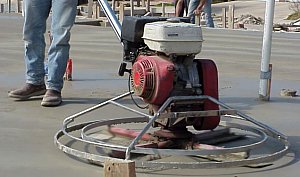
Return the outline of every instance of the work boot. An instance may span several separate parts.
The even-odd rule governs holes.
[[[61,104],[62,100],[61,93],[55,90],[49,89],[47,89],[46,94],[45,94],[41,103],[42,106],[49,107],[57,106]]]
[[[21,100],[26,100],[30,98],[30,97],[44,95],[46,92],[46,88],[45,84],[39,85],[35,85],[27,83],[26,83],[24,87],[23,88],[14,90],[9,92],[8,95],[9,97],[14,98]]]

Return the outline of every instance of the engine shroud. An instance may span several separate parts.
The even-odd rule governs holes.
[[[170,93],[173,89],[173,84],[175,73],[174,64],[170,61],[162,58],[158,56],[151,56],[139,55],[137,59],[132,68],[132,84],[136,95],[143,97],[144,101],[151,104],[160,105],[169,97]]]
[[[204,59],[183,58],[175,60],[171,60],[165,56],[159,56],[155,55],[151,56],[143,55],[139,55],[132,67],[132,85],[136,95],[142,97],[145,102],[150,104],[150,112],[155,113],[164,102],[171,96],[208,95],[218,99],[218,83],[217,70],[216,66],[212,60]],[[212,116],[214,117],[194,118],[196,117],[181,119],[176,121],[168,119],[164,120],[160,120],[156,123],[166,128],[171,128],[182,129],[189,125],[193,125],[196,130],[208,130],[213,129],[218,126],[220,120],[220,116]],[[209,101],[202,101],[204,102],[176,103],[169,106],[168,112],[182,112],[191,111],[214,110],[218,110],[219,106]]]

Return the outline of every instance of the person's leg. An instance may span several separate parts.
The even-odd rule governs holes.
[[[183,17],[184,7],[184,0],[176,0],[175,3],[175,16],[178,17]]]
[[[214,24],[213,19],[211,14],[212,14],[211,2],[212,2],[211,0],[207,0],[204,6],[205,17],[206,19],[205,18],[206,22],[206,26],[209,27],[214,28]]]
[[[46,30],[46,21],[48,17],[50,11],[51,5],[51,0],[24,0],[24,21],[23,34],[23,38],[25,42],[25,53],[26,75],[26,82],[35,85],[39,85],[44,84],[44,77],[45,73],[44,69],[45,49],[45,43],[44,34]]]
[[[76,15],[77,5],[77,0],[52,0],[52,22],[51,26],[52,42],[49,48],[48,55],[48,76],[46,84],[47,86],[47,91],[42,101],[41,106],[55,106],[59,105],[62,101],[61,95],[61,91],[63,87],[63,77],[66,69],[67,63],[69,56],[70,44],[69,46],[70,35],[70,31],[74,23]]]
[[[46,30],[46,21],[48,17],[51,6],[51,0],[24,0],[23,3],[24,20],[23,33],[23,37],[25,45],[25,56],[24,56],[26,68],[26,82],[25,86],[19,89],[9,92],[8,96],[14,98],[21,99],[25,100],[33,96],[37,96],[45,94],[46,90],[44,82],[45,71],[44,70],[45,48],[45,43],[44,34]]]
[[[183,16],[188,17],[187,14],[188,16],[188,8],[190,0],[184,0],[183,8],[184,8]],[[184,12],[185,12],[185,13],[184,14]]]
[[[200,1],[198,0],[190,0],[188,4],[188,9],[187,16],[191,18],[191,23],[195,23],[195,16],[194,12],[197,7],[198,6]]]
[[[52,0],[52,24],[51,26],[52,42],[49,48],[48,55],[48,70],[47,89],[51,89],[60,92],[63,86],[63,76],[65,72],[66,67],[69,56],[70,44],[69,46],[70,35],[70,31],[75,21],[76,13],[77,0]]]

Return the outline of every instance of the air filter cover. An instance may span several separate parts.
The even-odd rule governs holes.
[[[202,44],[203,40],[201,27],[197,25],[189,23],[177,22],[177,23],[165,21],[161,21],[155,22],[145,24],[143,38],[145,43],[150,49],[168,54],[176,54],[180,55],[191,54],[196,54],[201,52]]]

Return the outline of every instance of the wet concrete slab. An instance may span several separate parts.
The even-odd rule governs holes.
[[[91,106],[127,91],[127,77],[119,77],[117,73],[119,64],[122,60],[122,48],[111,28],[77,25],[72,29],[71,50],[70,56],[73,60],[73,81],[65,82],[63,93],[64,102],[60,107],[46,108],[40,106],[41,97],[27,101],[13,101],[7,97],[8,91],[20,87],[24,82],[24,70],[22,31],[22,17],[18,15],[12,15],[0,14],[0,21],[0,166],[1,176],[10,177],[70,176],[103,176],[103,168],[69,156],[57,149],[53,142],[53,136],[61,127],[64,118]],[[271,100],[267,102],[258,101],[258,95],[262,38],[262,32],[215,29],[203,29],[204,40],[202,52],[196,58],[211,58],[216,62],[219,72],[219,84],[220,100],[232,107],[241,111],[274,128],[288,136],[291,144],[291,152],[268,167],[257,169],[243,167],[235,168],[207,169],[179,170],[137,170],[138,177],[159,176],[236,176],[242,177],[259,176],[263,177],[272,176],[281,176],[298,177],[300,150],[300,141],[299,130],[300,120],[299,113],[300,97],[280,97],[280,90],[286,88],[300,90],[300,57],[300,52],[299,48],[300,34],[294,33],[274,33],[273,38],[272,58],[273,70]],[[105,111],[91,114],[94,119],[104,119],[108,117],[117,117],[123,114],[112,109],[105,109]]]

